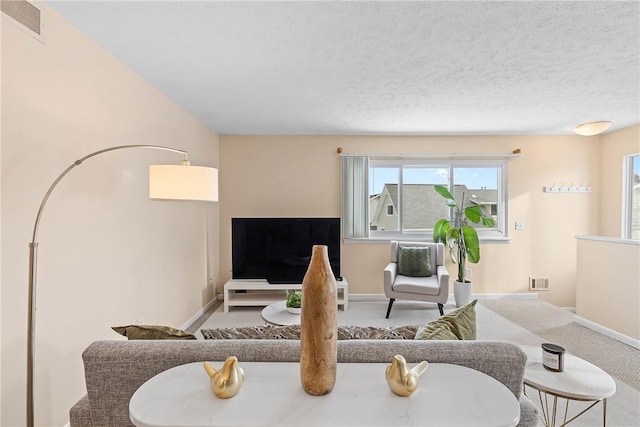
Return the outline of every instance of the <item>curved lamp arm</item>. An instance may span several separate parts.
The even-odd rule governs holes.
[[[59,182],[74,168],[80,165],[86,160],[92,157],[108,152],[121,149],[138,148],[144,148],[169,151],[184,154],[183,165],[189,165],[188,154],[186,151],[163,146],[149,145],[123,145],[103,149],[89,154],[77,160],[64,170],[54,181],[45,194],[39,208],[34,225],[32,240],[30,244],[29,275],[28,302],[29,301],[28,315],[27,348],[27,427],[34,427],[34,375],[33,377],[34,365],[35,312],[36,292],[37,262],[37,248],[38,244],[36,240],[40,221],[46,204],[51,194]]]
[[[45,206],[51,194],[57,185],[72,169],[81,164],[86,160],[90,158],[104,153],[121,149],[136,148],[145,148],[169,151],[184,154],[184,159],[183,164],[188,164],[188,154],[186,151],[163,146],[147,145],[123,145],[121,146],[116,146],[94,152],[87,155],[77,160],[62,172],[54,181],[46,193],[41,203],[36,217],[31,244],[36,244],[37,232],[39,227],[39,223]]]

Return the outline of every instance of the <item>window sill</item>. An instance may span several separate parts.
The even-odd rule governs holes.
[[[402,241],[429,242],[433,241],[431,236],[426,237],[422,236],[418,237],[409,235],[394,235],[392,236],[378,236],[366,238],[343,238],[343,242],[346,244],[387,244],[391,241],[395,240]],[[480,244],[506,244],[510,243],[510,237],[506,236],[485,236],[480,238]]]

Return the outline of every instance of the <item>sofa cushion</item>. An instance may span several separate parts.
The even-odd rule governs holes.
[[[411,276],[397,275],[391,289],[397,292],[402,292],[429,295],[438,295],[440,292],[440,287],[438,279],[436,276],[426,277],[409,277]]]
[[[172,339],[185,340],[193,340],[197,339],[194,335],[178,329],[167,326],[153,325],[129,325],[127,326],[112,327],[113,330],[131,340],[141,340],[145,339],[156,340]]]
[[[393,339],[414,339],[418,328],[417,326],[380,327],[343,326],[338,326],[338,340],[359,339],[380,339],[384,340]]]
[[[440,324],[440,325],[427,328],[426,327],[421,328],[416,334],[416,339],[429,340],[457,340],[459,339],[452,330],[448,324]]]
[[[400,246],[398,249],[398,274],[413,277],[429,277],[432,275],[431,266],[431,247],[410,247]]]
[[[476,340],[476,321],[475,306],[478,300],[473,300],[472,302],[449,313],[429,323],[417,331],[415,339],[441,339]]]
[[[291,339],[300,340],[300,325],[285,326],[263,325],[258,326],[221,328],[215,329],[201,329],[200,331],[205,339]]]
[[[299,325],[284,326],[268,325],[257,326],[229,328],[209,329],[201,329],[201,333],[205,339],[290,339],[299,340],[301,329]],[[418,328],[417,326],[380,327],[338,326],[338,340],[363,339],[414,339]]]

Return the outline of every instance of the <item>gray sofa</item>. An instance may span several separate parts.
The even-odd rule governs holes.
[[[81,427],[132,426],[128,414],[128,403],[134,392],[147,380],[159,373],[175,366],[198,361],[220,361],[233,354],[241,361],[299,362],[300,340],[230,340],[168,341],[145,340],[131,341],[98,341],[91,344],[83,353],[87,394],[70,409],[70,427]],[[358,362],[390,362],[394,355],[402,354],[410,364],[425,360],[434,363],[449,363],[467,366],[492,376],[509,388],[519,400],[521,409],[519,426],[536,426],[538,420],[537,411],[527,397],[522,394],[522,385],[526,356],[519,347],[511,343],[486,341],[432,341],[410,340],[344,340],[338,342],[338,359],[339,363]]]

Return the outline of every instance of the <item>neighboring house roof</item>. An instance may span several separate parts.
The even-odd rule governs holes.
[[[397,208],[398,204],[398,184],[385,184],[384,190],[388,193],[391,200],[395,208]]]
[[[425,229],[432,228],[436,220],[447,215],[447,209],[445,201],[435,190],[433,184],[403,184],[403,225],[405,229]],[[461,204],[463,192],[466,201],[471,201],[479,205],[488,205],[497,203],[497,190],[481,189],[470,190],[464,185],[456,185],[454,189],[454,196],[457,203]],[[385,184],[381,194],[372,196],[373,198],[388,194],[390,200],[397,212],[398,200],[398,184]],[[375,212],[370,213],[372,223],[377,225],[383,206],[378,205]]]
[[[438,218],[446,217],[447,213],[447,209],[445,201],[434,189],[434,185],[420,184],[405,184],[403,187],[403,227],[406,229],[425,229],[432,228]]]
[[[464,191],[467,191],[465,198],[471,202],[480,205],[488,205],[497,203],[497,190],[493,189],[488,189],[483,188],[479,189],[468,189]]]

